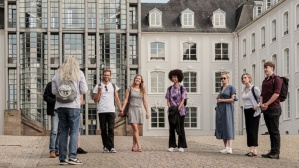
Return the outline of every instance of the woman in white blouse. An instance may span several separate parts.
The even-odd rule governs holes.
[[[247,136],[247,147],[248,145],[250,151],[246,154],[244,154],[250,157],[257,156],[258,136],[259,125],[260,117],[261,110],[260,109],[259,100],[261,92],[259,88],[258,87],[251,84],[252,80],[252,78],[250,74],[246,73],[241,76],[241,80],[242,82],[245,86],[244,90],[242,94],[242,97],[244,104],[245,121]]]

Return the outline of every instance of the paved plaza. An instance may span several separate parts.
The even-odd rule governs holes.
[[[259,135],[259,155],[256,157],[250,157],[243,155],[247,152],[246,141],[246,136],[237,136],[233,144],[233,154],[222,154],[218,152],[222,147],[222,141],[216,140],[214,136],[187,136],[188,146],[184,153],[178,152],[168,152],[168,137],[141,137],[141,140],[143,152],[131,152],[132,136],[115,136],[115,142],[117,153],[102,153],[102,146],[100,136],[81,136],[81,147],[89,153],[77,156],[83,161],[83,165],[59,165],[59,158],[49,158],[49,149],[48,151],[49,138],[45,136],[10,136],[0,135],[0,167],[31,167],[43,167],[47,168],[58,167],[68,167],[119,168],[126,167],[130,168],[145,167],[155,168],[166,167],[216,167],[238,167],[242,168],[249,167],[263,167],[272,168],[279,167],[288,168],[299,167],[299,135],[286,135],[282,136],[281,156],[280,154],[280,160],[261,158],[260,154],[265,153],[269,150],[269,135]]]

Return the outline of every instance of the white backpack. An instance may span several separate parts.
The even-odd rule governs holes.
[[[56,99],[58,102],[65,103],[70,103],[74,101],[77,97],[77,90],[73,82],[71,81],[65,80],[61,80],[59,84],[58,90],[58,94],[56,95]]]

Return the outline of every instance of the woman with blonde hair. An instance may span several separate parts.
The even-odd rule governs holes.
[[[143,124],[143,118],[144,118],[142,109],[142,105],[143,105],[146,111],[146,119],[150,118],[149,117],[149,114],[148,107],[146,99],[146,94],[143,79],[141,75],[137,74],[134,78],[134,80],[131,86],[126,89],[125,99],[123,104],[123,108],[120,113],[121,116],[124,116],[123,112],[127,104],[128,104],[128,124],[131,124],[133,131],[133,138],[132,151],[137,152],[142,152],[142,149],[140,144],[139,135],[139,126]],[[137,144],[137,149],[136,147]]]
[[[236,94],[236,90],[233,86],[229,84],[229,74],[225,72],[222,74],[220,79],[222,83],[222,88],[221,86],[219,94],[216,98],[217,99],[216,116],[216,124],[215,135],[217,139],[222,139],[224,143],[224,149],[220,150],[220,153],[226,153],[231,154],[232,152],[232,142],[234,139],[234,101],[237,101]]]
[[[78,61],[75,57],[69,56],[71,57],[66,57],[63,64],[55,75],[52,79],[52,92],[56,97],[55,109],[56,109],[58,114],[59,120],[59,131],[60,135],[59,142],[59,156],[60,164],[73,164],[75,165],[83,163],[77,157],[77,150],[78,134],[80,119],[80,94],[86,94],[88,89],[84,73],[80,70]],[[69,149],[67,151],[68,143],[68,136],[70,136],[69,145]],[[67,158],[67,153],[69,150],[68,161]],[[70,97],[68,96],[73,95]]]
[[[245,86],[242,94],[242,98],[244,103],[244,107],[245,121],[247,136],[247,146],[250,148],[248,153],[244,155],[246,155],[250,157],[257,156],[258,136],[259,125],[261,109],[259,107],[259,101],[261,92],[259,88],[258,87],[251,84],[252,80],[251,74],[245,73],[241,76],[241,81]]]

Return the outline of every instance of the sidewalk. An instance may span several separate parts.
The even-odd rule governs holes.
[[[156,168],[165,167],[216,167],[263,167],[272,168],[281,167],[288,168],[299,167],[299,135],[285,135],[281,137],[282,142],[280,160],[261,158],[260,154],[267,153],[270,147],[268,135],[259,135],[259,154],[257,157],[248,157],[244,155],[247,151],[246,142],[246,136],[237,136],[233,144],[233,154],[222,154],[218,152],[222,147],[222,141],[216,140],[214,136],[187,136],[188,146],[184,153],[167,151],[168,145],[168,137],[141,137],[141,141],[143,152],[131,152],[132,137],[120,136],[115,136],[115,142],[117,153],[102,153],[102,145],[100,136],[81,136],[81,147],[89,153],[82,155],[78,155],[78,158],[83,161],[83,165],[78,165],[74,166],[68,165],[60,166],[58,158],[49,158],[49,149],[48,151],[49,137],[8,136],[0,135],[0,167],[31,167],[42,167],[46,168],[59,167],[85,167],[102,168],[137,167],[152,167]]]

